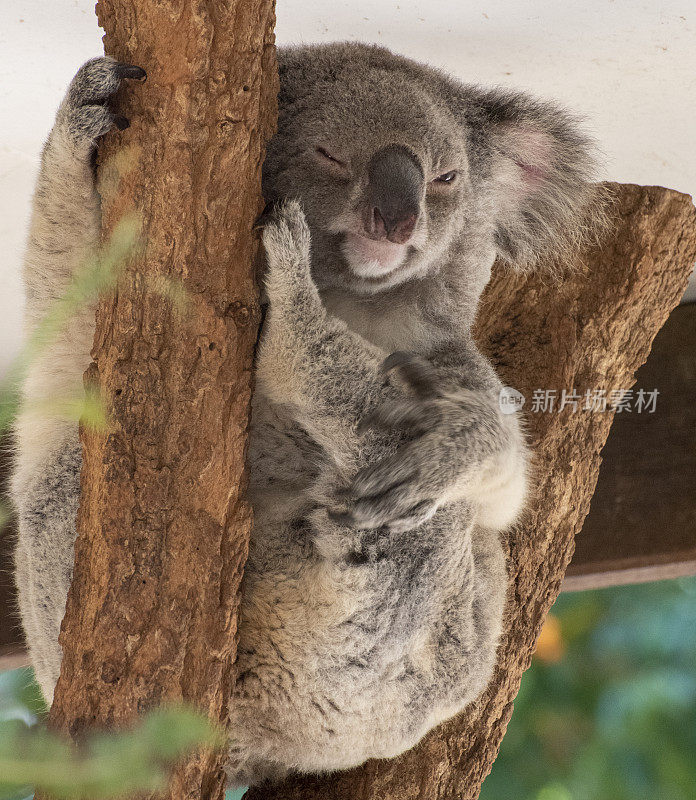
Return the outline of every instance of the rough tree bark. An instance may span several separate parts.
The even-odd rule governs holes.
[[[143,220],[144,249],[127,267],[117,292],[100,303],[89,381],[96,382],[113,419],[109,433],[83,431],[82,501],[79,514],[75,570],[61,636],[64,659],[50,719],[53,726],[75,735],[87,727],[119,724],[164,701],[186,700],[224,724],[232,688],[239,589],[250,527],[250,510],[244,498],[246,441],[251,387],[251,364],[260,314],[252,266],[258,244],[251,228],[261,207],[260,174],[266,143],[276,124],[277,67],[274,55],[274,0],[181,0],[163,4],[152,0],[102,0],[96,5],[107,54],[147,69],[147,83],[123,91],[120,106],[133,125],[125,134],[111,136],[102,149],[101,164],[128,144],[130,155],[117,181],[102,180],[104,236],[133,208]],[[179,799],[222,797],[224,753],[195,755],[176,771],[168,796]],[[189,302],[181,315],[155,286],[171,279],[182,283]]]
[[[574,390],[582,397],[586,389],[627,389],[632,385],[634,372],[647,358],[652,340],[683,293],[696,256],[696,213],[689,197],[667,189],[626,185],[617,187],[617,229],[601,248],[583,255],[584,269],[560,285],[536,276],[524,277],[497,269],[486,292],[478,316],[477,339],[493,359],[503,380],[523,393],[527,401],[526,419],[536,458],[536,487],[526,519],[509,535],[509,590],[504,637],[499,650],[497,671],[487,691],[473,707],[436,730],[410,752],[392,761],[373,761],[355,770],[319,778],[296,778],[276,787],[248,791],[247,800],[475,800],[483,780],[491,769],[512,712],[521,677],[528,666],[546,613],[556,598],[573,550],[573,541],[589,508],[600,464],[600,451],[606,440],[614,414],[566,409],[561,413],[531,413],[529,404],[535,389]]]

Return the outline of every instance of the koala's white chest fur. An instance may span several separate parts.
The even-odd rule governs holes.
[[[386,354],[398,350],[406,350],[419,351],[432,335],[418,311],[405,301],[397,298],[394,302],[386,302],[378,297],[366,299],[335,290],[328,290],[322,293],[322,300],[329,313],[344,321],[353,330],[369,342],[382,349]]]

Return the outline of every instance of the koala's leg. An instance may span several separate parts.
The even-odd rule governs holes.
[[[19,523],[19,535],[15,554],[16,580],[21,618],[37,680],[48,703],[52,700],[53,690],[59,674],[62,652],[58,642],[58,637],[73,568],[73,545],[75,533],[75,522],[80,496],[81,447],[76,429],[66,436],[62,446],[31,465],[35,468],[32,475],[14,495]],[[23,456],[20,448],[19,459]],[[25,462],[25,471],[29,465]]]
[[[75,518],[79,496],[80,455],[77,423],[57,417],[55,407],[63,399],[81,395],[84,370],[89,366],[94,329],[94,302],[76,308],[52,340],[43,344],[27,366],[22,385],[22,407],[15,426],[17,448],[12,490],[19,521],[16,567],[20,611],[37,676],[46,697],[50,702],[62,655],[57,640],[72,568]],[[95,183],[93,160],[97,140],[114,125],[125,127],[128,121],[117,116],[106,104],[124,78],[144,78],[144,70],[103,57],[88,62],[77,72],[58,111],[55,123],[44,147],[34,198],[23,272],[26,294],[25,335],[30,337],[58,300],[65,295],[75,274],[94,254],[99,240],[100,205]]]

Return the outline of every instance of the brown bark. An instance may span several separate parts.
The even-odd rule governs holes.
[[[101,301],[89,380],[96,381],[113,421],[108,433],[83,430],[82,502],[79,514],[75,570],[61,636],[64,658],[51,715],[51,724],[74,735],[87,727],[125,723],[142,711],[166,701],[186,700],[224,724],[233,685],[239,591],[251,520],[245,496],[245,456],[251,385],[251,363],[260,314],[252,264],[258,245],[251,227],[261,207],[260,172],[266,143],[275,126],[277,85],[273,0],[185,0],[163,4],[148,0],[99,0],[97,11],[107,54],[147,69],[147,82],[123,89],[119,106],[133,125],[123,134],[109,138],[101,154],[101,163],[121,164],[120,181],[103,180],[103,228],[106,236],[126,212],[135,209],[143,221],[144,248],[127,267],[116,294]],[[224,752],[192,757],[177,770],[168,795],[174,799],[222,797]],[[156,286],[174,280],[182,284],[189,303],[180,314]],[[107,162],[128,144],[130,158]]]
[[[484,350],[493,358],[504,381],[520,390],[527,399],[525,415],[536,456],[536,487],[527,517],[509,536],[509,592],[504,636],[493,681],[479,701],[458,717],[432,732],[415,749],[392,761],[374,761],[350,771],[317,778],[296,778],[277,787],[251,790],[247,800],[470,800],[478,796],[483,778],[489,773],[508,723],[523,672],[528,667],[542,623],[557,595],[573,550],[573,540],[587,514],[612,416],[610,412],[530,413],[530,402],[534,389],[576,390],[580,395],[587,389],[627,389],[633,384],[635,369],[645,361],[653,338],[683,292],[696,255],[696,213],[689,197],[664,188],[617,185],[617,229],[604,246],[582,256],[586,269],[558,285],[542,277],[513,275],[498,268],[485,294],[478,317],[477,336]]]

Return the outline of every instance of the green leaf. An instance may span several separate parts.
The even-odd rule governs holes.
[[[16,720],[0,723],[0,787],[2,796],[35,788],[62,800],[78,800],[90,798],[113,798],[143,791],[159,791],[165,788],[173,764],[184,755],[200,748],[215,748],[223,746],[226,740],[225,734],[201,714],[183,706],[159,709],[150,713],[135,727],[127,731],[94,734],[80,747],[40,726],[30,728]]]

